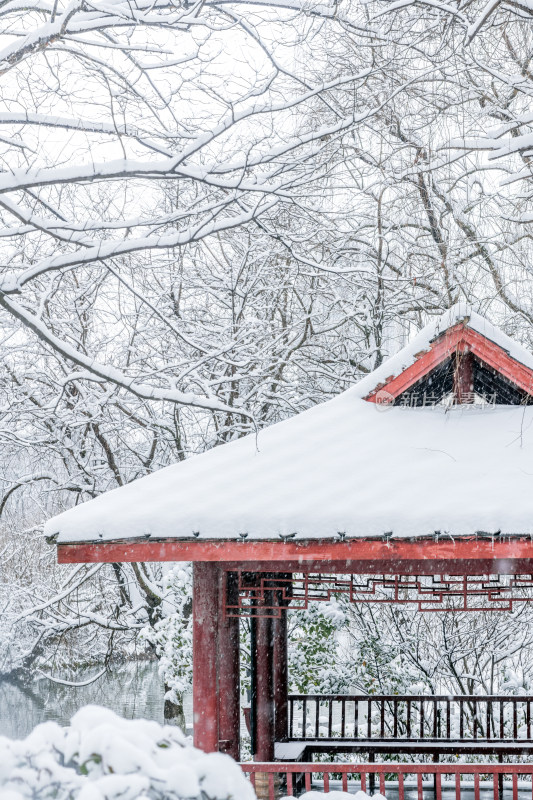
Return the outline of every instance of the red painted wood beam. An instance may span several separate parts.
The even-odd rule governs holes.
[[[255,644],[255,650],[252,654],[252,658],[255,658],[255,687],[256,691],[255,704],[255,751],[253,755],[254,761],[274,761],[274,750],[275,732],[274,721],[275,717],[274,706],[273,665],[273,619],[266,616],[259,616],[253,621],[256,627]]]
[[[218,750],[228,754],[237,761],[240,761],[240,676],[239,672],[240,654],[239,618],[225,616],[225,603],[238,604],[238,586],[236,574],[218,569],[219,586],[218,601],[217,660],[218,668],[218,715],[219,719]]]
[[[458,353],[455,368],[453,379],[453,390],[455,403],[460,404],[469,404],[473,403],[474,399],[473,393],[474,389],[473,364],[473,357],[471,352],[465,352],[463,353]]]
[[[219,605],[218,569],[216,563],[194,563],[193,572],[193,685],[194,745],[206,752],[217,752],[219,744],[219,716],[217,666],[217,636]]]
[[[373,390],[365,399],[375,403],[377,392],[386,391],[395,398],[408,389],[451,355],[455,353],[472,353],[483,362],[494,369],[516,386],[529,394],[533,394],[533,371],[513,358],[497,344],[461,322],[449,329],[430,344],[429,350],[420,353],[415,362],[398,376],[392,376]]]
[[[285,741],[288,736],[288,646],[287,614],[283,613],[280,617],[273,620],[273,677],[274,711],[275,718],[274,723],[275,741]]]
[[[90,544],[64,544],[58,546],[58,562],[63,563],[166,561],[217,562],[226,569],[244,569],[254,572],[276,571],[295,572],[309,571],[367,573],[378,572],[423,574],[442,573],[456,574],[523,573],[533,574],[533,538],[525,537],[464,538],[383,539],[355,539],[347,541],[309,540],[300,542],[264,541],[185,541],[176,539],[171,541],[127,541]]]
[[[504,350],[496,344],[477,332],[471,329],[467,329],[467,333],[466,342],[471,352],[505,377],[511,382],[529,394],[533,394],[533,371],[524,365],[514,359]]]
[[[455,353],[465,333],[465,326],[460,322],[430,344],[430,349],[419,354],[414,363],[403,371],[397,376],[391,376],[373,390],[365,399],[375,403],[377,391],[385,390],[395,397],[399,395],[427,374],[453,353]]]

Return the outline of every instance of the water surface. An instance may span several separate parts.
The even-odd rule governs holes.
[[[162,681],[158,674],[157,663],[144,661],[114,665],[106,675],[90,685],[76,688],[56,684],[45,678],[36,679],[28,688],[23,689],[6,682],[0,682],[0,735],[16,738],[24,738],[37,724],[50,720],[66,726],[71,717],[78,709],[87,704],[97,704],[111,709],[125,718],[144,718],[163,722],[164,692]],[[72,680],[83,681],[98,673],[100,669],[80,671]],[[190,718],[189,702],[185,704],[188,723]]]

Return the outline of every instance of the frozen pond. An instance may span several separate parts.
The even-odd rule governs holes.
[[[9,683],[0,682],[0,735],[16,738],[23,738],[39,723],[50,720],[66,725],[71,717],[81,706],[91,703],[104,706],[127,718],[145,718],[163,722],[164,691],[162,681],[158,674],[157,663],[144,661],[114,665],[108,674],[89,686],[75,688],[55,684],[45,678],[34,681],[27,689],[21,689]],[[85,681],[100,670],[81,670],[74,680]],[[190,701],[186,706],[187,723],[191,722]]]

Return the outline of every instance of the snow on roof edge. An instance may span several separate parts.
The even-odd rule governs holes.
[[[360,533],[356,532],[348,534],[343,531],[341,537],[335,530],[335,535],[326,532],[318,536],[300,536],[297,531],[290,539],[280,533],[247,539],[246,544],[285,544],[289,541],[300,546],[311,542],[315,544],[336,542],[340,544],[354,544],[362,542],[400,542],[419,543],[423,541],[438,542],[444,540],[453,542],[457,539],[472,541],[488,540],[511,541],[528,538],[533,542],[533,530],[477,530],[473,528],[468,530],[453,532],[446,530],[428,530],[419,533],[411,532],[407,533],[387,531],[381,534],[375,533]],[[218,545],[229,543],[242,544],[243,540],[237,535],[229,539],[221,537],[207,535],[200,538],[194,535],[154,536],[146,534],[130,537],[96,538],[89,540],[63,539],[60,531],[47,536],[49,544],[66,547],[87,544],[124,545],[147,542],[154,544],[172,544],[176,542],[187,544],[198,542],[202,545]],[[295,560],[298,556],[290,555],[289,560]],[[250,561],[248,556],[243,560]],[[58,517],[52,517],[52,521]]]

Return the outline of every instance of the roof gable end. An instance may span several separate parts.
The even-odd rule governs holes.
[[[378,379],[369,392],[362,395],[366,401],[389,404],[397,401],[401,396],[418,388],[424,396],[432,386],[438,391],[431,394],[437,402],[447,393],[453,393],[455,403],[472,402],[472,396],[488,390],[496,403],[510,405],[528,404],[533,402],[533,367],[531,355],[510,340],[500,331],[475,314],[466,314],[459,320],[460,306],[447,312],[453,321],[444,331],[441,325],[443,318],[423,331],[430,335],[433,326],[435,335],[418,336],[411,350],[408,362],[400,371],[386,376],[387,361],[379,370]],[[393,357],[390,361],[393,368],[398,365],[398,357]],[[422,338],[420,351],[415,348],[418,338]],[[422,405],[422,402],[410,402],[409,405]],[[367,387],[370,376],[362,382]],[[515,356],[522,355],[523,361]]]

